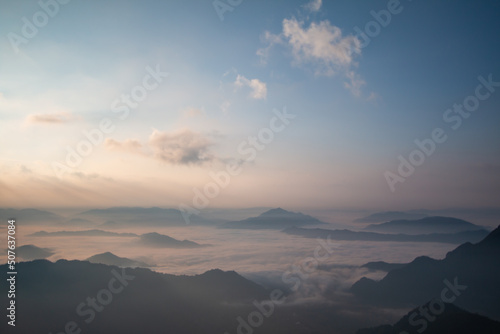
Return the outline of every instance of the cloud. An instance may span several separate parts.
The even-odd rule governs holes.
[[[322,0],[312,0],[307,4],[303,7],[312,12],[318,12],[321,8],[322,4]]]
[[[350,35],[343,37],[340,28],[333,26],[327,21],[322,21],[318,24],[313,22],[309,27],[304,27],[304,23],[293,18],[283,20],[283,35],[287,40],[292,49],[293,56],[296,63],[301,64],[312,64],[315,68],[315,74],[320,75],[333,76],[336,72],[348,69],[354,62],[353,55],[361,53],[360,42],[356,37]]]
[[[281,34],[273,34],[266,31],[261,39],[269,45],[256,51],[261,58],[261,62],[265,64],[269,55],[270,49],[275,45],[283,45],[291,50],[292,59],[292,65],[305,68],[311,68],[316,76],[332,76],[340,74],[346,77],[347,81],[344,86],[351,91],[354,96],[361,96],[361,88],[366,82],[351,69],[357,65],[355,57],[361,54],[361,43],[359,39],[352,35],[344,36],[340,28],[331,24],[328,20],[322,21],[318,23],[312,22],[308,27],[303,21],[299,21],[295,18],[283,19]],[[307,5],[321,6],[321,1],[313,1]]]
[[[155,129],[149,138],[149,146],[153,151],[154,157],[168,163],[175,164],[200,164],[204,162],[213,160],[214,156],[210,153],[210,149],[213,144],[211,140],[201,134],[186,129],[172,133],[161,132]]]
[[[238,74],[236,79],[234,83],[235,86],[238,87],[248,86],[251,90],[250,97],[256,99],[265,99],[267,95],[267,84],[257,79],[252,79],[250,80],[243,76]]]
[[[154,129],[147,142],[143,144],[139,141],[134,139],[128,139],[122,142],[109,138],[105,140],[105,148],[112,151],[121,151],[140,155],[153,158],[170,164],[179,165],[198,165],[215,159],[215,155],[211,153],[211,148],[213,144],[212,140],[202,134],[186,129],[181,130],[170,133],[164,132]]]
[[[76,117],[69,113],[65,112],[60,112],[62,113],[40,114],[31,114],[27,116],[26,120],[28,123],[39,124],[58,124],[65,123],[78,119],[78,117]]]
[[[361,87],[367,83],[357,74],[353,71],[350,71],[346,73],[346,77],[349,81],[344,82],[344,86],[349,90],[350,90],[353,95],[357,97],[361,97]],[[370,97],[372,96],[371,94]]]

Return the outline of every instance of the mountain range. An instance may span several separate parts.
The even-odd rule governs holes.
[[[92,263],[96,263],[115,266],[120,267],[127,267],[131,268],[140,267],[144,268],[153,267],[153,265],[148,264],[144,262],[117,256],[110,252],[104,252],[106,253],[97,254],[90,257],[85,260]]]
[[[500,290],[497,285],[500,280],[500,227],[498,227],[481,241],[474,244],[468,242],[459,246],[447,254],[444,259],[438,260],[423,256],[417,258],[405,266],[389,271],[383,279],[376,281],[363,277],[350,288],[351,292],[360,299],[373,304],[395,307],[399,306],[420,305],[434,298],[446,296],[445,289],[459,291],[454,304],[468,311],[479,313],[500,321]]]
[[[414,309],[393,325],[383,325],[372,328],[363,329],[356,331],[356,334],[418,334],[422,333],[429,334],[441,334],[445,333],[462,334],[480,333],[483,334],[495,334],[500,333],[500,322],[495,321],[483,316],[465,311],[450,303],[443,303],[442,309],[432,308],[435,306],[430,302]],[[438,311],[435,313],[424,315],[421,310],[428,312],[434,309]]]
[[[416,235],[398,234],[388,234],[369,232],[345,230],[335,230],[315,228],[310,228],[291,227],[282,231],[288,234],[301,236],[311,238],[329,238],[333,240],[344,241],[367,241],[390,242],[433,242],[459,244],[466,242],[476,242],[481,240],[488,235],[488,232],[484,230],[468,231],[456,233],[451,233],[447,234],[443,233],[437,233]]]
[[[29,208],[23,209],[13,209],[9,208],[5,209],[0,208],[0,218],[2,221],[6,221],[9,219],[15,218],[17,223],[25,225],[38,224],[38,223],[53,224],[62,222],[64,219],[63,217],[48,211],[36,209]]]
[[[354,222],[365,223],[374,223],[385,222],[393,220],[414,220],[421,219],[427,217],[427,215],[423,213],[413,213],[397,211],[387,211],[383,212],[377,212],[361,218],[355,219]]]
[[[113,225],[117,227],[130,225],[141,226],[186,226],[187,224],[180,210],[169,208],[149,207],[151,208],[137,207],[112,207],[112,208],[88,210],[77,215],[74,218],[86,219],[96,221],[105,224],[110,221],[119,223]],[[189,217],[189,225],[213,225],[214,221],[203,218],[195,214],[191,214]],[[112,227],[111,225],[104,225]]]
[[[364,230],[373,232],[388,233],[419,234],[442,233],[455,233],[469,231],[486,230],[482,227],[460,219],[449,217],[432,216],[434,217],[428,217],[416,220],[394,220],[379,224],[371,224],[364,228]]]
[[[287,211],[281,208],[276,208],[267,211],[255,217],[251,217],[243,220],[226,223],[220,226],[223,228],[242,229],[282,229],[297,226],[327,224],[311,216],[300,213]]]

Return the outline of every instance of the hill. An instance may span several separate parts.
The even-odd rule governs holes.
[[[448,253],[444,259],[438,260],[427,257],[419,257],[402,268],[391,270],[381,281],[375,281],[364,277],[355,283],[351,288],[351,292],[360,299],[378,305],[398,306],[419,305],[436,297],[442,296],[443,290],[451,285],[455,286],[466,287],[456,299],[455,304],[469,311],[480,313],[496,320],[500,320],[500,291],[497,286],[500,279],[500,226],[477,244],[466,243],[461,245],[454,250]]]
[[[88,219],[102,223],[110,221],[116,222],[113,227],[117,227],[130,225],[155,226],[186,226],[187,224],[180,210],[168,208],[150,207],[151,208],[137,207],[112,207],[112,208],[88,210],[77,215],[76,218]],[[189,224],[196,225],[214,225],[213,221],[205,219],[192,213],[189,217]],[[105,226],[112,227],[109,224]]]
[[[7,221],[8,219],[15,218],[17,223],[21,223],[25,225],[38,224],[42,223],[47,224],[61,223],[64,219],[63,217],[48,211],[36,209],[27,208],[25,209],[0,209],[0,219],[3,221]]]
[[[466,242],[476,242],[481,240],[488,235],[488,232],[483,230],[462,232],[450,234],[435,233],[431,234],[414,235],[400,234],[386,234],[380,233],[344,230],[336,230],[313,228],[306,228],[293,227],[283,230],[284,233],[311,238],[329,238],[333,240],[344,241],[367,241],[390,242],[433,242],[459,244]]]
[[[387,222],[393,220],[412,220],[421,219],[427,217],[427,215],[422,213],[412,213],[396,211],[387,211],[385,212],[379,212],[354,220],[354,222],[365,223],[374,223]]]
[[[495,334],[500,333],[500,322],[494,321],[486,317],[468,312],[459,308],[452,304],[443,303],[443,309],[437,309],[430,301],[424,305],[411,311],[394,325],[384,325],[372,328],[358,330],[355,334],[399,334],[403,333],[412,334],[418,334],[422,333],[431,334],[441,334],[445,333],[462,334],[478,333],[485,334]],[[432,310],[435,309],[436,313],[429,314],[427,319],[421,310]]]
[[[124,257],[119,257],[114,254],[110,252],[104,252],[106,253],[97,254],[86,259],[86,261],[93,263],[98,263],[107,265],[111,265],[121,267],[128,267],[132,268],[139,267],[147,268],[153,266],[141,261],[132,260]]]
[[[467,231],[471,231],[486,230],[480,226],[471,223],[457,218],[435,216],[433,217],[428,217],[417,220],[395,220],[380,224],[374,224],[367,226],[364,230],[368,231],[385,233],[423,234],[436,233],[455,233]]]
[[[41,231],[30,234],[30,236],[45,237],[54,236],[58,237],[71,236],[94,237],[101,237],[99,236],[107,237],[111,236],[122,237],[136,237],[139,235],[132,233],[120,233],[105,231],[104,230],[92,229],[93,230],[71,231],[57,231],[51,232]]]
[[[153,232],[154,233],[150,233],[144,234],[139,237],[138,243],[143,246],[154,247],[177,248],[196,248],[205,246],[192,241],[186,240],[178,240],[171,237]]]
[[[272,209],[265,212],[256,217],[253,217],[238,221],[230,222],[226,223],[221,226],[222,228],[243,229],[282,229],[297,226],[325,224],[327,224],[315,218],[301,213],[290,212],[280,208],[275,209]]]

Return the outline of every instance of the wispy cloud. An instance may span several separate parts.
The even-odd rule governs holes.
[[[305,5],[303,7],[312,12],[318,12],[321,8],[322,4],[322,0],[311,0],[310,2]]]
[[[238,74],[234,84],[237,88],[245,86],[249,87],[251,90],[251,92],[249,96],[254,99],[265,99],[267,96],[267,84],[257,79],[252,79],[250,80],[243,76]]]
[[[344,82],[344,85],[354,96],[359,97],[361,96],[361,87],[367,83],[357,74],[353,71],[348,71],[346,74],[346,79],[347,77],[348,81]]]
[[[283,45],[291,49],[292,65],[299,67],[313,69],[315,76],[333,76],[339,74],[343,75],[348,79],[344,86],[351,91],[354,96],[361,96],[361,88],[366,82],[351,69],[357,65],[355,57],[361,54],[361,43],[358,38],[352,35],[344,36],[340,28],[331,24],[328,20],[322,21],[318,23],[313,22],[309,25],[302,21],[299,21],[295,18],[283,19],[282,32],[278,34],[273,34],[267,31],[263,35],[264,42],[268,44],[265,48],[258,49],[257,53],[261,58],[262,62],[266,64],[270,49],[275,45]]]
[[[139,141],[134,139],[128,139],[124,141],[119,141],[108,138],[105,142],[105,146],[108,150],[115,151],[120,151],[137,154],[153,158],[174,165],[197,165],[214,160],[216,156],[210,151],[214,143],[208,136],[186,129],[181,130],[169,133],[154,129],[147,142],[143,144]]]
[[[31,124],[58,124],[67,123],[79,119],[79,118],[75,116],[70,113],[64,112],[59,113],[41,114],[31,114],[26,117],[26,121]]]

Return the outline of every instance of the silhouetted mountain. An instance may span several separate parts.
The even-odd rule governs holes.
[[[157,207],[144,208],[142,207],[111,207],[113,208],[101,209],[95,209],[86,211],[79,214],[78,217],[85,218],[90,218],[103,223],[109,221],[113,221],[117,222],[117,226],[137,225],[142,226],[188,226],[182,215],[182,212],[176,209],[165,209]],[[189,214],[189,224],[196,225],[214,225],[213,221],[205,219],[195,214]],[[110,225],[105,225],[110,227]]]
[[[100,230],[96,229],[91,230],[77,231],[57,231],[53,232],[39,231],[29,235],[32,236],[42,237],[49,236],[79,236],[90,237],[88,236],[95,237],[104,236],[109,237],[107,236],[126,237],[135,237],[139,235],[132,233],[119,233]]]
[[[106,253],[97,254],[86,259],[86,261],[93,263],[98,263],[107,265],[111,265],[121,267],[129,267],[131,268],[140,267],[146,268],[154,266],[141,261],[132,260],[127,258],[117,256],[110,252],[104,252]]]
[[[245,229],[282,229],[295,226],[326,224],[315,218],[304,214],[287,211],[280,208],[276,208],[267,211],[256,217],[253,217],[238,221],[226,223],[221,226],[222,228]]]
[[[16,308],[16,333],[62,333],[67,323],[73,320],[83,332],[97,334],[106,333],[222,333],[230,328],[240,312],[249,312],[251,308],[236,308],[232,310],[228,307],[228,303],[245,303],[268,298],[270,292],[233,272],[215,271],[196,276],[177,276],[161,274],[145,269],[126,269],[81,261],[58,260],[55,264],[45,260],[38,261],[18,263],[17,268],[22,275],[17,275]],[[0,326],[0,333],[10,333],[7,321],[1,321]],[[8,291],[7,282],[4,278],[0,284],[1,291]],[[88,303],[91,297],[99,310],[97,313]],[[7,292],[0,297],[3,306],[6,300]],[[7,265],[2,265],[0,271],[7,272]]]
[[[378,262],[369,262],[361,266],[362,268],[366,268],[370,270],[375,270],[388,272],[392,270],[401,268],[408,264],[398,263],[389,263],[381,261],[376,261]]]
[[[409,305],[419,305],[429,300],[442,296],[444,289],[453,290],[450,286],[466,286],[466,289],[459,290],[454,303],[467,310],[480,313],[497,320],[500,319],[500,290],[497,285],[500,280],[500,226],[480,242],[476,244],[466,243],[449,252],[443,260],[436,260],[425,256],[419,257],[404,267],[390,271],[382,280],[376,281],[363,277],[351,287],[351,292],[363,300],[378,304],[382,304],[394,306]]]
[[[63,221],[63,217],[48,211],[28,208],[29,209],[0,209],[0,219],[3,221],[7,221],[8,219],[15,218],[17,222],[21,224],[26,225],[41,223],[49,224],[56,223]]]
[[[347,305],[335,307],[323,304],[287,304],[280,307],[269,301],[271,295],[282,301],[284,297],[276,290],[271,292],[233,272],[224,272],[220,270],[212,270],[198,276],[178,276],[162,274],[143,268],[121,268],[82,261],[72,261],[60,260],[55,263],[44,260],[17,264],[18,272],[16,298],[16,327],[9,326],[6,321],[0,322],[0,333],[78,333],[105,334],[109,333],[132,334],[142,333],[155,334],[174,333],[178,334],[207,333],[255,333],[296,334],[311,333],[324,334],[339,333],[343,334],[352,333],[359,327],[366,327],[374,322],[352,315],[352,308]],[[3,278],[0,282],[0,291],[9,291],[9,282]],[[0,304],[7,305],[7,293],[0,294]],[[9,270],[4,264],[0,269],[4,273]]]
[[[427,217],[427,215],[422,213],[411,213],[395,211],[388,211],[384,212],[378,212],[365,217],[354,220],[354,222],[367,223],[373,223],[386,222],[394,220],[412,220],[421,219]]]
[[[192,241],[186,240],[181,241],[173,238],[166,235],[159,234],[155,232],[141,235],[139,239],[138,243],[144,246],[154,247],[177,248],[195,248],[204,246]]]
[[[461,309],[452,304],[444,303],[442,309],[436,309],[437,313],[431,313],[428,320],[419,307],[411,311],[394,325],[382,325],[377,327],[358,330],[355,334],[399,334],[403,333],[412,334],[418,334],[422,333],[431,334],[441,334],[445,333],[462,334],[470,334],[474,333],[489,334],[495,334],[500,333],[500,322],[495,321],[480,315],[471,313]],[[421,306],[422,309],[429,310],[431,302]]]
[[[466,242],[477,242],[484,238],[489,233],[484,230],[462,232],[451,234],[441,234],[437,233],[433,234],[411,235],[401,234],[386,234],[370,232],[359,232],[347,230],[334,230],[314,228],[306,228],[292,227],[283,230],[284,233],[311,238],[326,238],[328,237],[333,240],[346,241],[355,241],[406,242],[432,242],[458,244]]]
[[[17,257],[21,258],[22,260],[29,261],[37,259],[44,259],[54,254],[54,253],[51,249],[45,248],[41,248],[34,245],[24,245],[16,248],[16,253]]]
[[[380,224],[373,224],[366,227],[365,230],[374,232],[385,233],[423,234],[436,233],[455,233],[467,231],[486,230],[482,227],[460,219],[449,217],[442,217],[436,216],[434,217],[428,217],[417,220],[395,220]]]

